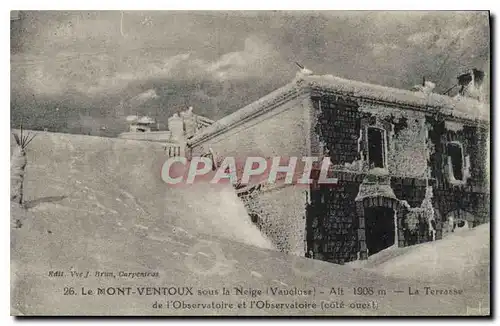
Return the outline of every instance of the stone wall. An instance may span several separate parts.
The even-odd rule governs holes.
[[[425,197],[426,188],[426,184],[424,179],[407,178],[399,177],[391,177],[391,186],[396,196],[400,200],[406,200],[411,207],[420,207]]]
[[[440,216],[442,217],[442,223],[447,223],[446,217],[455,211],[462,210],[471,213],[470,221],[474,226],[483,223],[489,222],[490,218],[490,194],[481,192],[467,191],[454,187],[441,186],[434,190],[435,195],[434,206],[438,211]]]
[[[428,122],[431,126],[429,136],[434,145],[435,149],[430,158],[432,171],[431,176],[436,179],[438,185],[449,183],[446,174],[447,156],[446,144],[449,142],[459,142],[463,148],[464,156],[469,156],[470,162],[470,175],[467,179],[467,186],[482,187],[488,186],[488,176],[489,162],[487,150],[489,139],[489,133],[484,127],[468,126],[455,123],[453,129],[449,124],[444,121],[436,121],[435,119],[427,118]]]
[[[395,238],[400,247],[441,238],[444,220],[447,215],[456,210],[469,210],[474,216],[474,224],[481,223],[489,219],[489,191],[484,180],[487,175],[486,156],[487,135],[486,130],[435,120],[424,115],[427,113],[376,104],[358,103],[350,97],[312,91],[310,95],[301,96],[216,134],[193,147],[190,155],[203,155],[211,148],[217,156],[236,156],[241,158],[258,155],[266,157],[281,156],[329,156],[340,184],[332,186],[293,186],[271,189],[258,188],[251,196],[248,192],[241,196],[252,219],[280,250],[301,255],[309,251],[313,251],[313,258],[338,263],[343,263],[363,257],[366,252],[364,221],[365,209],[378,206],[393,209],[395,213]],[[379,174],[366,165],[368,145],[364,131],[367,126],[375,126],[386,131],[386,165],[383,169],[383,193],[377,193],[358,199],[360,185],[378,180]],[[470,166],[470,175],[465,183],[451,185],[446,178],[446,166],[447,162],[446,145],[448,141],[461,141]]]
[[[317,136],[320,148],[313,149],[313,152],[328,153],[332,164],[337,165],[343,165],[346,163],[351,163],[356,160],[360,159],[358,143],[361,115],[355,103],[351,102],[347,102],[335,96],[321,96],[312,94],[312,102],[317,113],[314,121],[315,125],[313,129]]]
[[[294,99],[272,110],[240,124],[234,127],[230,127],[222,133],[212,138],[207,139],[203,143],[194,145],[191,152],[193,156],[207,153],[210,147],[217,155],[224,156],[234,156],[245,157],[249,155],[261,155],[265,157],[282,156],[303,156],[309,153],[308,139],[305,135],[309,133],[309,123],[311,111],[311,105],[310,100],[306,97],[302,97]]]
[[[487,150],[489,139],[488,131],[485,127],[469,126],[457,123],[451,123],[428,118],[428,123],[433,125],[429,135],[435,147],[435,151],[430,158],[432,176],[435,180],[433,204],[443,224],[447,223],[446,217],[455,211],[462,210],[471,214],[469,218],[474,226],[489,221],[490,217],[489,170],[489,160]],[[451,182],[447,174],[448,164],[446,144],[449,142],[457,142],[462,145],[464,157],[468,158],[470,165],[468,169],[469,175],[465,182],[459,183]]]
[[[489,195],[484,181],[487,174],[485,169],[487,137],[486,130],[455,124],[440,123],[426,117],[425,113],[394,107],[386,107],[376,104],[358,103],[346,96],[342,97],[326,93],[312,94],[312,101],[315,111],[313,122],[312,152],[329,156],[336,169],[344,171],[338,187],[323,187],[311,188],[311,199],[307,215],[307,238],[308,250],[312,250],[315,258],[340,263],[355,259],[366,252],[364,222],[364,208],[374,205],[395,209],[397,216],[397,237],[399,246],[406,246],[441,238],[444,220],[451,211],[462,210],[475,214],[474,225],[484,222],[489,218]],[[363,131],[366,126],[376,126],[386,131],[387,139],[387,164],[386,168],[394,198],[386,194],[375,194],[370,198],[355,202],[361,183],[373,173],[366,165],[367,144]],[[458,141],[463,144],[464,152],[470,162],[470,176],[463,185],[451,185],[448,181],[445,172],[447,162],[446,145],[447,141]],[[428,192],[428,186],[432,186],[432,191]]]
[[[240,195],[253,221],[259,228],[273,243],[279,251],[304,256],[305,252],[306,210],[308,195],[308,189],[296,184],[287,186],[269,190],[257,190],[250,194]]]
[[[426,141],[427,135],[427,127],[425,124],[425,116],[421,113],[408,111],[407,113],[398,119],[394,118],[389,120],[393,125],[393,129],[391,135],[391,139],[389,151],[389,170],[392,175],[399,176],[403,176],[407,178],[426,178],[428,170],[428,156],[432,150],[432,146],[429,147]]]
[[[311,192],[311,201],[307,211],[307,238],[308,250],[312,250],[314,254],[314,258],[342,264],[342,263],[356,259],[359,249],[358,236],[359,220],[356,209],[356,204],[355,200],[361,183],[359,176],[354,176],[349,180],[339,180],[338,185],[322,185],[315,190]]]

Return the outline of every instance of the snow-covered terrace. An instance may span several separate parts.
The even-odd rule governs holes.
[[[490,116],[489,104],[482,103],[474,99],[460,96],[452,97],[435,93],[426,93],[389,87],[340,78],[330,75],[317,76],[311,75],[297,79],[233,113],[215,122],[196,135],[189,141],[189,145],[193,146],[203,141],[264,113],[288,101],[301,95],[313,91],[324,91],[335,94],[347,96],[360,100],[388,106],[394,106],[406,109],[440,113],[454,120],[488,123]]]

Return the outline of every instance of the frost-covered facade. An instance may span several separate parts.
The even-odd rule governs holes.
[[[280,250],[337,263],[361,259],[394,245],[401,247],[442,238],[443,234],[461,227],[471,227],[489,221],[489,106],[467,97],[450,97],[429,92],[403,90],[347,80],[331,76],[305,76],[301,75],[289,84],[211,125],[190,140],[188,147],[191,155],[203,155],[209,148],[221,156],[238,155],[330,157],[332,164],[330,174],[339,180],[336,185],[323,185],[315,183],[307,187],[296,185],[281,186],[261,185],[237,190],[245,203],[252,219]]]

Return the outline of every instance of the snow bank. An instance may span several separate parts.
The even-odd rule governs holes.
[[[131,229],[138,225],[143,226],[145,230],[159,229],[170,230],[174,227],[182,228],[193,234],[203,233],[265,248],[272,248],[270,243],[251,222],[242,202],[238,199],[233,189],[214,189],[206,185],[198,185],[184,189],[168,187],[160,178],[160,169],[166,157],[162,144],[158,143],[78,135],[39,132],[27,151],[28,159],[25,184],[25,200],[33,207],[29,209],[42,217],[36,222],[38,227],[46,229],[63,229],[69,233],[81,234],[104,233],[111,232],[110,228],[115,226]]]
[[[210,235],[226,237],[226,238],[262,248],[270,249],[274,248],[270,240],[265,237],[251,221],[244,206],[242,201],[238,198],[231,185],[194,184],[185,186],[185,188],[172,190],[166,198],[172,198],[174,190],[176,192],[175,196],[183,196],[182,204],[178,209],[178,219],[176,219],[176,225],[180,225],[189,230],[196,230]],[[166,206],[166,214],[169,214],[169,208]]]
[[[391,248],[368,259],[367,266],[387,276],[399,277],[424,281],[458,281],[464,283],[479,279],[487,280],[490,261],[490,229],[489,223],[460,233],[450,235],[444,239],[404,248]]]

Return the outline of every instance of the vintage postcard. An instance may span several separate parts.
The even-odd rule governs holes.
[[[479,11],[20,11],[10,12],[11,52],[10,153],[11,315],[22,316],[490,316],[490,277],[490,13]]]

